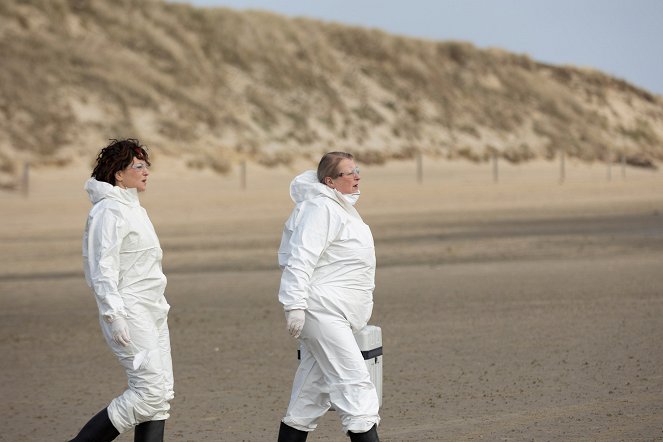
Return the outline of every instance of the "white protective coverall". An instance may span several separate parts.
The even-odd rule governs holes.
[[[145,421],[164,420],[169,417],[169,401],[174,398],[172,363],[167,315],[170,307],[164,296],[166,278],[162,271],[162,249],[152,224],[144,208],[139,204],[137,189],[125,189],[91,178],[84,184],[93,205],[88,217],[83,242],[84,269],[87,283],[92,288],[99,308],[101,329],[108,344],[125,370],[128,378],[128,389],[120,396],[112,400],[107,409],[110,420],[118,431],[122,433]],[[128,324],[131,340],[129,346],[125,347],[115,342],[112,337],[110,322],[119,316],[124,317]]]
[[[296,177],[291,183],[290,194],[296,205],[285,225],[278,255],[279,264],[283,270],[278,298],[286,311],[305,308],[305,322],[300,337],[301,360],[295,376],[290,402],[283,423],[301,431],[314,431],[320,417],[333,405],[340,415],[344,432],[365,432],[380,421],[378,396],[353,333],[358,331],[366,325],[372,313],[375,266],[374,242],[370,229],[363,221],[353,206],[358,196],[345,195],[319,182],[315,171],[310,170]]]

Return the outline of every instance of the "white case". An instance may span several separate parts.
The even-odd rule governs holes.
[[[376,389],[380,407],[382,407],[382,390],[383,362],[382,335],[380,326],[367,325],[355,334],[355,338],[363,355],[372,381]]]

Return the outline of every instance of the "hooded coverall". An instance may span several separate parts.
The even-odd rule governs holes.
[[[91,178],[84,184],[93,206],[89,213],[83,239],[83,256],[86,281],[94,292],[99,311],[101,328],[107,343],[125,369],[128,380],[128,389],[121,395],[111,401],[107,408],[110,421],[121,434],[142,422],[153,420],[164,420],[169,417],[170,401],[174,396],[172,363],[167,315],[170,307],[164,296],[166,278],[162,271],[162,249],[152,224],[144,208],[140,205],[136,189],[125,189]],[[131,339],[129,346],[125,347],[112,340],[111,322],[118,317],[123,317],[127,321]]]
[[[300,335],[301,360],[295,376],[290,402],[283,423],[301,431],[314,431],[320,418],[333,404],[340,416],[344,432],[365,432],[380,421],[378,397],[360,350],[353,335],[367,324],[372,312],[375,268],[375,254],[372,234],[353,206],[353,196],[343,194],[318,182],[315,171],[306,171],[291,182],[290,194],[296,205],[285,225],[278,255],[279,265],[283,270],[278,298],[286,310],[305,309],[305,323]]]

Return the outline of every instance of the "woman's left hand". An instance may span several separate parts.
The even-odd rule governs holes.
[[[111,324],[111,330],[114,341],[119,344],[124,346],[128,346],[131,341],[128,324],[126,320],[121,317],[117,317]]]
[[[288,331],[293,338],[298,338],[300,335],[304,325],[305,321],[305,310],[301,309],[295,309],[293,310],[285,311],[287,326]]]

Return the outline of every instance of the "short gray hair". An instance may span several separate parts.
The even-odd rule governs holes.
[[[344,159],[352,159],[354,158],[352,154],[344,152],[327,152],[321,159],[318,165],[317,172],[317,178],[319,182],[324,184],[325,177],[338,178],[338,164]]]

